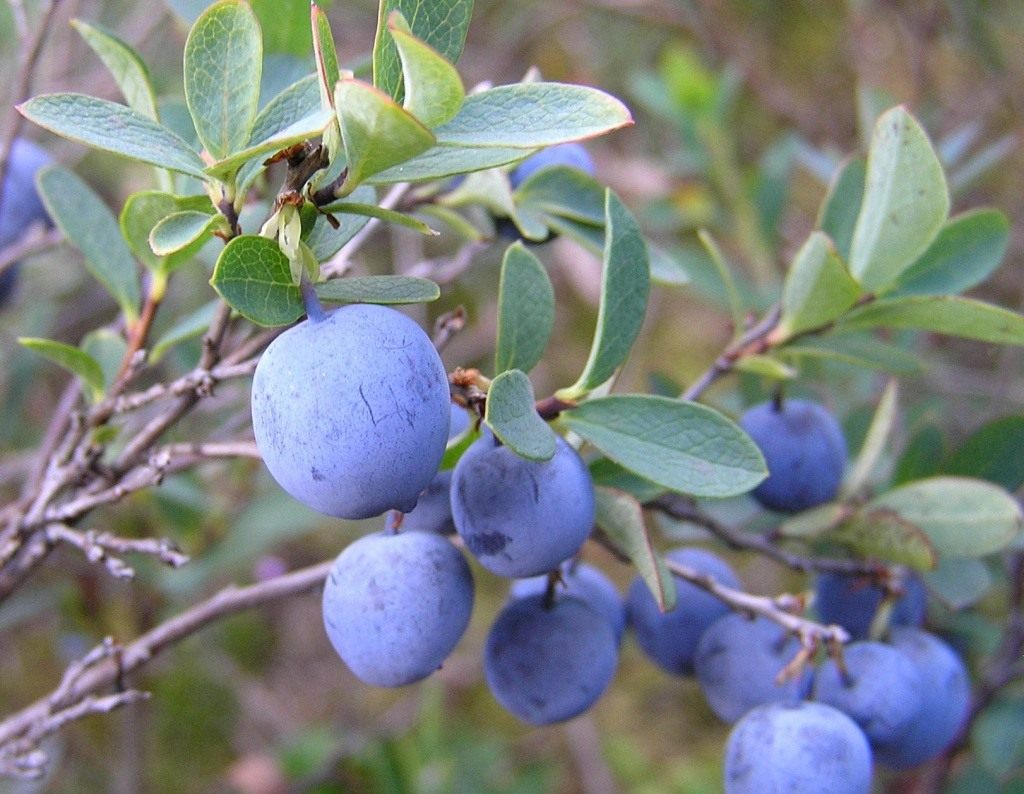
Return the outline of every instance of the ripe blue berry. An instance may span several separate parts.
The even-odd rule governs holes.
[[[560,595],[578,598],[607,619],[615,634],[616,640],[620,641],[626,625],[626,617],[625,606],[615,586],[607,576],[596,567],[581,562],[576,564],[563,563],[560,567],[564,587],[559,587],[558,591]],[[517,599],[546,593],[548,582],[547,574],[514,581],[510,590],[510,598]]]

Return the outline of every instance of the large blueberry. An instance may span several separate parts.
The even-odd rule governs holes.
[[[501,576],[521,578],[548,572],[577,552],[592,530],[595,512],[593,486],[588,469],[574,449],[559,436],[556,441],[556,452],[549,461],[539,462],[524,459],[500,443],[487,429],[465,452],[455,468],[451,488],[451,505],[455,525],[470,552],[489,570]]]
[[[438,472],[420,495],[414,509],[404,515],[393,511],[388,513],[385,520],[385,530],[392,530],[399,524],[401,530],[424,531],[445,535],[454,534],[456,530],[452,517],[450,498],[450,488],[452,476],[451,469]],[[397,519],[401,516],[400,525]]]
[[[781,512],[799,512],[832,500],[838,492],[847,456],[846,442],[838,422],[823,406],[805,400],[786,399],[780,407],[771,401],[753,407],[742,416],[740,423],[763,453],[770,475],[755,488],[752,494],[764,507]]]
[[[38,170],[51,162],[50,154],[27,139],[19,138],[12,143],[3,184],[2,199],[0,203],[0,250],[16,242],[33,223],[52,224],[35,187],[35,176]],[[17,280],[18,265],[16,264],[0,273],[0,306],[8,299],[13,291]]]
[[[389,509],[409,512],[438,469],[448,439],[450,394],[445,369],[429,338],[415,322],[395,310],[375,305],[348,305],[295,326],[277,337],[263,354],[255,372],[252,389],[252,421],[257,445],[272,476],[289,494],[310,507],[328,515],[356,519],[378,515]]]
[[[787,635],[780,626],[762,617],[753,620],[741,614],[734,613],[721,618],[703,633],[697,647],[694,664],[699,683],[712,710],[724,721],[734,722],[753,707],[769,702],[799,700],[807,694],[811,679],[811,670],[805,670],[798,676],[779,683],[777,679],[781,671],[796,655],[800,647],[797,639]]]
[[[510,601],[499,615],[490,631],[485,648],[484,666],[487,683],[499,703],[522,720],[535,725],[544,725],[569,719],[588,709],[603,693],[612,679],[617,665],[617,643],[613,630],[605,618],[583,602],[571,596],[561,596],[548,606],[544,596],[538,595]]]
[[[873,584],[865,577],[827,572],[818,575],[816,585],[815,608],[821,621],[827,624],[838,624],[847,630],[854,639],[867,639],[871,624],[884,595],[883,589]],[[894,604],[890,617],[890,625],[901,625],[919,627],[924,621],[927,603],[927,592],[919,576],[911,575],[904,580],[904,593]]]
[[[947,748],[959,732],[967,717],[970,705],[970,681],[963,661],[947,644],[933,635],[915,628],[896,627],[891,630],[891,642],[896,649],[906,655],[919,672],[923,683],[921,688],[922,706],[908,730],[894,744],[876,748],[876,756],[880,763],[899,769],[913,767],[934,758]]]
[[[558,588],[559,593],[577,598],[590,606],[606,618],[613,629],[617,640],[621,640],[626,624],[626,615],[624,603],[612,581],[598,568],[582,562],[574,563],[568,562],[560,566],[563,586]],[[548,583],[548,575],[540,575],[514,581],[510,590],[510,598],[517,599],[546,593]]]
[[[843,650],[844,673],[834,659],[829,659],[818,670],[815,676],[815,698],[842,711],[857,723],[875,748],[897,744],[918,717],[922,704],[923,682],[919,672],[907,656],[892,646],[880,642],[864,641],[851,644]]]
[[[329,640],[343,660],[362,681],[376,686],[395,687],[418,681],[434,672],[455,647],[468,625],[473,605],[473,580],[464,556],[446,539],[436,534],[420,532],[384,533],[361,537],[338,556],[327,579],[323,595],[323,617]]]
[[[512,188],[515,189],[535,173],[544,168],[556,166],[564,166],[578,169],[592,176],[595,172],[594,164],[588,152],[582,144],[575,142],[571,142],[548,147],[525,159],[514,168],[509,177]]]
[[[643,578],[637,577],[632,583],[627,596],[627,610],[638,644],[647,656],[669,673],[677,675],[689,675],[693,673],[694,655],[701,636],[706,629],[729,612],[728,606],[704,590],[675,576],[677,603],[673,610],[662,613]],[[724,560],[709,552],[693,548],[677,548],[665,555],[670,559],[710,575],[723,585],[740,589],[741,583],[733,570]]]
[[[768,703],[753,709],[734,725],[727,742],[725,760],[725,794],[866,794],[871,788],[871,750],[863,733],[845,714],[829,706],[811,702]]]

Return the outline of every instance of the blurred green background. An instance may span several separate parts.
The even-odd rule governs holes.
[[[930,132],[948,166],[956,210],[993,205],[1008,214],[1014,231],[1004,266],[976,294],[1020,311],[1024,306],[1021,254],[1021,108],[1024,101],[1024,4],[1014,0],[571,0],[548,2],[479,0],[460,68],[466,84],[513,82],[535,65],[547,79],[592,84],[621,97],[635,113],[636,126],[589,143],[600,179],[622,194],[667,259],[663,276],[680,284],[654,289],[647,325],[619,384],[633,390],[670,389],[698,376],[727,342],[731,331],[724,290],[695,233],[708,228],[722,246],[749,307],[762,309],[776,297],[784,267],[809,231],[835,166],[860,146],[878,111],[904,101]],[[44,791],[260,792],[712,792],[720,789],[721,747],[727,730],[705,706],[694,681],[671,679],[646,662],[627,636],[615,683],[592,712],[562,727],[525,728],[496,705],[482,680],[481,654],[487,630],[505,596],[506,583],[475,567],[479,595],[470,631],[441,671],[425,683],[395,691],[370,689],[352,677],[327,644],[317,596],[304,597],[222,622],[164,655],[137,682],[155,694],[151,702],[65,730],[48,745],[57,761]],[[20,594],[0,607],[0,713],[11,711],[52,689],[65,665],[108,634],[126,640],[229,582],[244,582],[325,559],[380,523],[327,521],[288,499],[252,461],[209,464],[91,516],[90,524],[130,535],[168,535],[194,557],[178,572],[139,562],[136,583],[116,582],[72,553],[59,552]],[[70,342],[113,317],[114,305],[66,247],[27,261],[16,303],[0,313],[0,497],[11,496],[63,388],[64,374],[16,346],[17,335],[44,336]],[[895,333],[902,357],[904,418],[900,439],[922,439],[936,464],[986,421],[1020,411],[1024,382],[1021,350]],[[181,113],[181,55],[188,23],[205,2],[65,0],[46,41],[33,91],[74,90],[120,99],[100,62],[67,24],[73,16],[104,25],[138,48],[151,67],[168,120]],[[560,239],[537,250],[555,281],[559,312],[552,349],[532,377],[539,396],[572,382],[586,357],[595,318],[601,264],[571,243]],[[500,244],[444,289],[440,302],[412,312],[424,324],[461,303],[470,321],[444,353],[446,365],[491,367]],[[268,50],[263,86],[267,97],[309,71],[306,0],[258,1]],[[843,416],[855,450],[885,377],[872,370],[807,362],[796,390],[814,395]],[[150,186],[150,171],[26,128],[26,132],[98,189],[116,213],[129,193]],[[459,242],[449,233],[427,243],[403,230],[381,230],[357,264],[368,272],[404,272],[424,259],[452,254]],[[247,433],[248,383],[228,384],[174,432],[177,439],[233,438]],[[377,20],[372,0],[337,0],[327,5],[340,56],[354,69],[366,64]],[[936,604],[931,619],[978,658],[997,638],[1002,595],[998,586],[975,614],[954,616]],[[174,279],[156,334],[211,299],[209,261]],[[732,555],[748,589],[760,593],[805,590],[809,582],[756,557]],[[0,69],[16,71],[18,13],[37,21],[41,3],[28,0],[0,6]],[[761,382],[729,377],[709,392],[708,401],[732,414],[765,393]],[[980,765],[962,771],[961,790],[1021,791],[1022,777]],[[171,377],[193,366],[197,343],[170,350],[157,373]],[[586,553],[625,589],[632,572],[597,549]],[[753,514],[742,498],[715,508],[740,523]],[[687,527],[661,526],[665,544],[693,537]],[[0,123],[14,122],[8,101]],[[903,785],[883,777],[878,790]]]

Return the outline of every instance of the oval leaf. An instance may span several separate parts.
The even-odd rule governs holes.
[[[947,217],[950,201],[942,166],[926,134],[915,119],[901,106],[883,113],[875,125],[869,152],[864,197],[851,243],[850,268],[852,275],[868,290],[876,290],[891,283],[916,260],[934,239]]]
[[[950,609],[955,610],[963,609],[972,605],[984,597],[993,584],[993,579],[985,563],[975,558],[948,558],[940,561],[936,569],[925,573],[924,578],[930,593]]]
[[[313,1],[310,5],[312,35],[317,73],[317,80],[321,101],[321,108],[334,108],[334,88],[340,77],[338,58],[332,32],[327,15]]]
[[[529,176],[513,194],[518,205],[539,212],[548,213],[595,226],[602,226],[605,221],[605,189],[597,180],[579,169],[565,166],[552,166],[540,169]]]
[[[547,346],[554,323],[555,311],[554,291],[546,270],[539,260],[518,241],[506,250],[501,271],[499,291],[495,369],[497,373],[513,369],[529,372],[539,361]]]
[[[614,488],[598,486],[595,490],[596,512],[595,524],[631,559],[662,612],[672,610],[676,604],[676,592],[675,581],[665,565],[663,558],[652,545],[643,518],[642,510],[638,501],[630,494]]]
[[[432,128],[448,121],[456,115],[462,104],[465,94],[461,79],[455,67],[434,49],[413,35],[405,19],[396,11],[391,14],[388,27],[399,52],[404,80],[404,108],[427,126]]]
[[[166,256],[177,252],[205,237],[209,237],[212,228],[217,225],[222,216],[196,211],[175,212],[161,220],[153,227],[149,237],[150,248],[159,256]]]
[[[50,166],[40,171],[36,178],[39,192],[50,216],[70,243],[82,252],[88,270],[114,297],[130,324],[138,317],[140,294],[137,264],[120,232],[119,225],[100,197],[74,173],[60,166]]]
[[[533,154],[534,150],[511,147],[463,147],[446,145],[432,147],[423,153],[397,165],[386,169],[368,179],[371,184],[390,184],[402,182],[414,182],[440,179],[459,174],[510,165]]]
[[[257,18],[247,4],[238,0],[219,0],[203,12],[191,29],[185,45],[184,64],[184,90],[187,105],[201,143],[215,160],[221,160],[246,147],[257,114],[262,66],[262,38]]]
[[[351,277],[331,280],[314,285],[317,297],[326,302],[388,304],[392,305],[430,302],[440,298],[440,290],[437,284],[427,279],[407,276],[383,275],[375,276]]]
[[[862,205],[866,175],[866,163],[862,157],[854,157],[845,161],[835,175],[820,209],[817,225],[833,242],[837,251],[844,261],[849,261],[851,243],[858,216]]]
[[[103,62],[116,82],[129,106],[138,113],[155,121],[159,121],[156,99],[147,67],[135,50],[111,33],[97,26],[75,19],[71,24]]]
[[[1024,457],[1021,453],[1024,448],[1024,416],[1008,416],[990,422],[974,432],[953,456],[945,468],[946,473],[988,480],[1012,492],[1017,491],[1024,483]]]
[[[156,255],[151,248],[149,239],[154,226],[172,213],[187,211],[201,212],[208,216],[213,215],[215,211],[208,196],[178,196],[160,191],[140,191],[129,196],[122,209],[119,219],[121,233],[134,254],[149,268],[155,270],[168,269],[165,257]]]
[[[879,558],[893,563],[902,564],[921,571],[931,570],[937,564],[936,552],[927,534],[920,528],[891,509],[864,509],[827,534],[827,538],[848,546],[863,556]]]
[[[782,315],[779,332],[786,337],[826,325],[839,317],[852,306],[861,295],[860,286],[855,282],[838,256],[830,239],[821,232],[813,232],[797,254],[785,280],[782,299]]]
[[[206,173],[221,179],[226,179],[250,160],[282,150],[321,135],[334,118],[333,112],[329,110],[317,110],[267,138],[250,144],[241,150],[213,164],[206,169]]]
[[[721,497],[739,494],[750,490],[768,475],[764,460],[756,445],[737,425],[716,411],[703,405],[650,395],[615,395],[588,401],[562,414],[567,426],[620,465],[668,489],[698,496]]]
[[[637,222],[614,193],[607,189],[605,211],[605,238],[601,295],[595,336],[587,363],[577,383],[559,393],[564,399],[574,400],[607,381],[625,360],[641,328],[645,314],[649,291],[649,264],[647,250]]]
[[[376,204],[345,201],[340,201],[332,203],[321,208],[323,212],[345,214],[352,214],[375,218],[407,228],[428,236],[435,236],[439,233],[418,219],[406,214],[384,208]]]
[[[921,330],[999,344],[1024,345],[1024,317],[1009,310],[977,300],[956,296],[912,296],[904,298],[890,298],[878,300],[853,310],[843,317],[837,326],[836,331],[857,330],[882,327]]]
[[[232,239],[219,255],[210,283],[230,306],[252,322],[264,326],[277,326],[289,324],[303,315],[304,308],[299,289],[293,282],[289,260],[274,241],[255,235],[244,235]]]
[[[58,135],[89,146],[134,160],[187,174],[201,180],[205,179],[204,163],[185,141],[169,129],[122,105],[82,94],[63,93],[37,96],[18,106],[18,110],[25,118]]]
[[[526,374],[518,370],[509,370],[498,375],[492,382],[488,391],[486,406],[485,421],[500,441],[518,455],[529,460],[544,461],[551,459],[556,449],[556,438],[554,432],[536,411],[533,388]]]
[[[86,387],[93,402],[97,402],[103,397],[105,385],[102,367],[92,356],[79,348],[51,340],[36,338],[21,337],[17,340],[21,345],[42,355],[80,378]]]
[[[500,86],[468,96],[455,118],[435,130],[439,143],[466,146],[483,146],[536,148],[597,136],[633,123],[627,108],[617,99],[599,90],[584,86],[544,82]]]
[[[1005,490],[989,482],[959,477],[934,477],[905,485],[878,496],[865,506],[864,513],[880,510],[890,510],[904,521],[919,527],[925,532],[940,555],[949,556],[980,557],[1003,549],[1014,540],[1020,530],[1022,517],[1020,506]]]

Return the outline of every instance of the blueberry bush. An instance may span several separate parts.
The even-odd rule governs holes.
[[[608,45],[609,90],[541,74],[565,71],[553,56],[511,78],[500,58],[470,57],[471,85],[457,67],[476,17],[496,36],[523,23],[510,6],[461,0],[388,0],[355,4],[229,0],[103,5],[94,18],[71,19],[75,65],[94,71],[36,91],[64,7],[9,4],[15,105],[0,143],[0,316],[4,354],[0,432],[0,777],[68,790],[413,791],[663,790],[748,792],[1017,791],[1024,783],[1024,537],[1020,347],[1024,346],[1020,293],[996,270],[1014,245],[1007,217],[970,190],[1011,161],[1013,136],[989,143],[978,120],[947,131],[936,109],[861,83],[856,105],[862,138],[745,134],[760,123],[734,67],[713,68],[653,10],[612,2],[592,5],[660,31],[656,62],[614,78],[617,46]],[[180,48],[152,47],[151,65],[111,22],[123,13],[153,35],[165,18],[181,28]],[[989,397],[977,421],[963,419],[938,384],[957,378]],[[740,51],[731,58],[754,93],[781,101]],[[662,148],[650,173],[610,153]],[[791,108],[781,114],[798,131],[812,122]],[[727,13],[705,32],[731,30]]]

